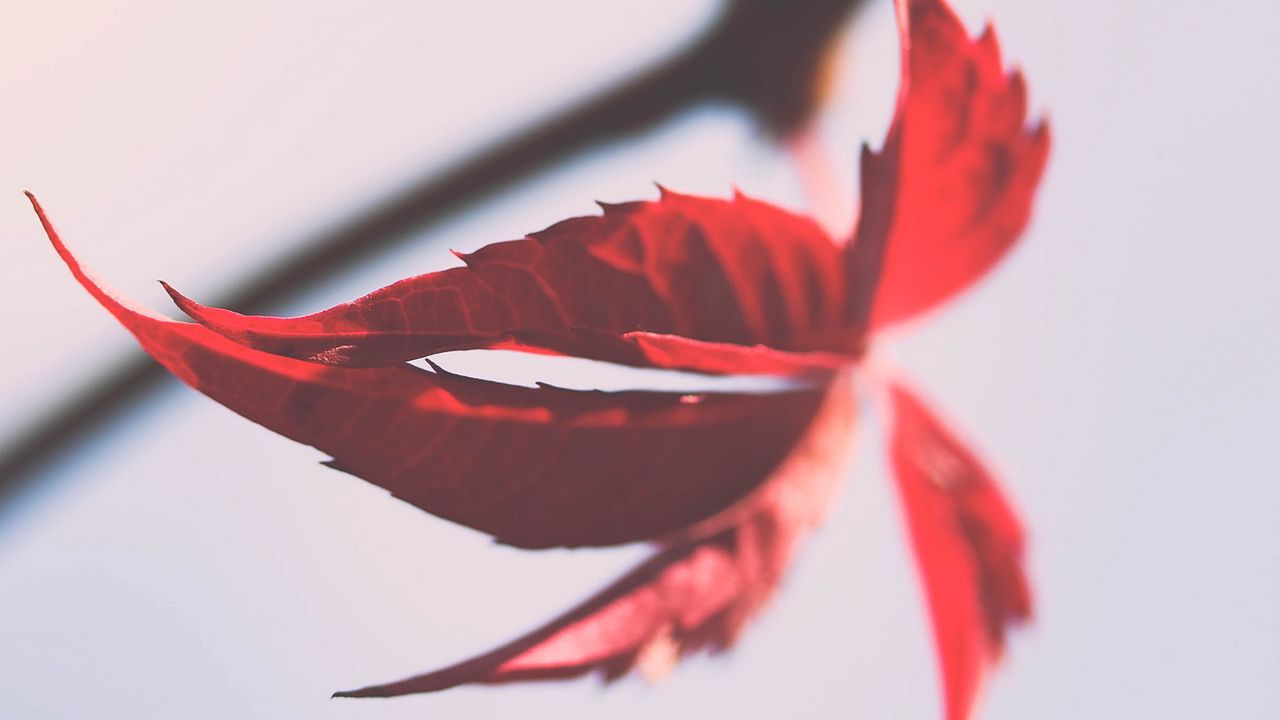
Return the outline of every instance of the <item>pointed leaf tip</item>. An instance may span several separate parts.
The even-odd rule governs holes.
[[[948,720],[967,719],[990,667],[1001,657],[1008,628],[1031,617],[1031,601],[1022,559],[1025,542],[1020,521],[996,484],[994,477],[967,446],[905,386],[895,383],[890,388],[893,411],[891,459],[934,628],[936,649],[943,675],[943,687]]]

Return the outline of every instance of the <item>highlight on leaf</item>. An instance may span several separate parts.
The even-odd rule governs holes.
[[[934,307],[977,281],[1009,250],[1028,220],[1050,141],[1045,125],[1026,127],[1026,89],[1021,74],[1005,72],[991,28],[973,41],[943,0],[897,0],[903,73],[894,119],[880,151],[863,150],[860,221],[849,243],[829,236],[814,220],[738,194],[721,200],[662,191],[658,200],[604,205],[598,216],[567,219],[539,233],[458,255],[464,266],[412,277],[326,310],[295,318],[248,316],[200,304],[165,285],[178,307],[196,322],[177,322],[127,304],[98,283],[64,244],[34,196],[30,199],[49,238],[77,281],[171,374],[253,422],[326,453],[329,465],[365,480],[425,511],[524,549],[654,543],[653,557],[571,611],[502,647],[444,669],[340,695],[379,696],[436,691],[462,684],[565,678],[598,671],[611,679],[634,669],[659,670],[697,649],[727,649],[779,588],[798,545],[823,520],[841,478],[856,413],[854,379],[879,331]],[[893,382],[891,457],[936,637],[947,718],[968,718],[981,681],[1004,649],[1008,627],[1032,616],[1021,524],[985,466],[904,384]],[[518,386],[447,373],[429,356],[462,349],[510,350],[602,360],[624,365],[736,376],[769,375],[787,381],[777,392],[588,391]]]

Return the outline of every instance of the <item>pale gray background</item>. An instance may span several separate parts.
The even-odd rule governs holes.
[[[1049,109],[1056,142],[1035,220],[1018,252],[980,289],[884,346],[999,467],[1027,517],[1040,614],[988,691],[983,718],[1268,718],[1280,716],[1280,478],[1274,457],[1280,220],[1275,170],[1280,158],[1280,5],[1272,0],[1233,2],[958,0],[970,27],[994,17],[1008,55],[1027,69],[1035,107]],[[319,453],[278,438],[175,384],[156,403],[53,469],[45,490],[0,521],[0,716],[7,718],[707,717],[938,717],[930,640],[873,421],[865,424],[854,480],[832,519],[802,555],[783,594],[730,658],[693,660],[656,688],[632,680],[602,692],[594,682],[453,692],[384,702],[327,701],[329,691],[428,669],[482,649],[551,615],[643,555],[641,549],[531,554],[492,547],[482,536],[431,518],[352,478],[319,467]],[[67,238],[117,288],[157,308],[168,308],[155,277],[207,298],[311,230],[359,209],[364,200],[545,114],[683,43],[715,12],[715,2],[402,3],[370,9],[343,2],[255,3],[223,8],[117,0],[101,3],[5,3],[0,33],[0,321],[7,338],[0,366],[1,439],[133,344],[70,280],[45,243],[20,191],[37,191]],[[709,107],[675,120],[641,141],[590,155],[435,231],[293,309],[306,311],[450,261],[445,248],[471,249],[595,209],[590,201],[653,197],[653,179],[677,189],[724,195],[732,185],[798,208],[803,200],[787,157],[765,145],[737,111]],[[837,98],[823,125],[851,177],[857,141],[882,135],[897,77],[890,3],[872,0],[841,59]]]

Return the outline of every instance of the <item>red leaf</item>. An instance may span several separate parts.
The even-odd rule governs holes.
[[[604,206],[604,215],[569,219],[525,239],[494,244],[460,257],[467,266],[406,279],[352,302],[301,318],[249,317],[200,305],[169,289],[176,302],[189,316],[237,342],[276,354],[347,366],[382,366],[454,349],[497,346],[555,352],[631,364],[720,372],[754,373],[804,371],[838,364],[857,344],[842,324],[843,288],[837,246],[813,221],[738,195],[728,201],[680,195],[664,190],[659,201]],[[692,351],[672,336],[702,343]],[[810,351],[827,351],[826,357],[798,355]],[[790,357],[771,355],[769,348],[791,353]]]
[[[939,658],[943,669],[947,718],[959,720],[968,717],[988,665],[1000,657],[1008,625],[1031,618],[1031,597],[1021,562],[1025,542],[1021,525],[990,474],[969,449],[934,416],[915,395],[899,384],[891,387],[895,418],[891,456],[933,620]]]
[[[821,384],[773,394],[722,394],[688,395],[647,392],[606,393],[524,388],[423,371],[409,365],[362,369],[332,367],[259,352],[232,342],[199,325],[175,322],[123,305],[88,276],[60,240],[37,203],[36,208],[55,247],[83,286],[136,336],[144,349],[180,379],[240,414],[286,436],[331,454],[333,466],[368,480],[428,512],[494,535],[500,542],[527,547],[605,545],[650,539],[682,529],[722,510],[760,485],[780,464],[811,423],[825,392]]]
[[[822,520],[842,476],[855,415],[851,383],[847,375],[831,386],[817,419],[786,462],[764,487],[714,523],[724,528],[666,549],[576,608],[535,631],[490,652],[446,668],[393,683],[337,694],[352,697],[382,697],[441,690],[463,684],[577,677],[596,670],[611,679],[637,668],[643,672],[661,673],[680,658],[703,647],[717,652],[732,645],[747,622],[765,605],[779,585],[802,538]]]
[[[1050,146],[1047,124],[1026,128],[1026,86],[1020,73],[1004,74],[995,35],[989,26],[975,42],[970,40],[962,23],[942,0],[897,0],[901,35],[903,75],[895,116],[881,153],[864,152],[862,171],[863,203],[858,231],[847,257],[853,293],[849,303],[855,324],[868,323],[873,330],[914,316],[955,295],[986,273],[1011,247],[1026,224]]]
[[[881,153],[863,152],[861,217],[853,242],[842,249],[812,221],[739,195],[727,201],[663,193],[659,201],[604,206],[603,216],[570,219],[526,239],[492,245],[461,257],[467,266],[400,281],[356,301],[300,318],[249,317],[199,305],[168,288],[178,305],[201,325],[180,323],[125,306],[86,276],[36,205],[49,236],[77,279],[172,373],[240,414],[331,455],[335,466],[369,480],[422,509],[524,547],[599,545],[658,539],[666,549],[585,604],[520,640],[451,668],[352,694],[385,695],[436,690],[463,683],[575,676],[597,669],[613,677],[666,651],[671,659],[701,647],[725,648],[776,589],[797,545],[826,509],[853,412],[845,368],[860,358],[867,333],[926,311],[976,281],[1007,251],[1025,224],[1049,147],[1047,127],[1025,128],[1026,98],[1020,74],[1005,75],[991,30],[973,42],[942,0],[896,0],[902,35],[902,83],[895,117]],[[978,460],[907,391],[895,385],[892,456],[936,631],[949,719],[966,718],[987,666],[1000,656],[1007,625],[1030,616],[1030,597],[1021,565],[1023,538],[1017,519]],[[601,393],[515,387],[418,369],[404,362],[448,350],[483,347],[566,354],[641,366],[793,376],[791,390],[772,394]]]

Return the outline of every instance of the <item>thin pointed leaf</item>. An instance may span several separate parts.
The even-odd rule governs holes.
[[[1030,619],[1032,608],[1029,587],[1022,565],[1024,539],[1021,524],[987,468],[908,388],[895,384],[891,388],[894,416],[891,457],[930,610],[943,677],[946,712],[948,720],[967,719],[987,670],[1002,654],[1009,625]]]

